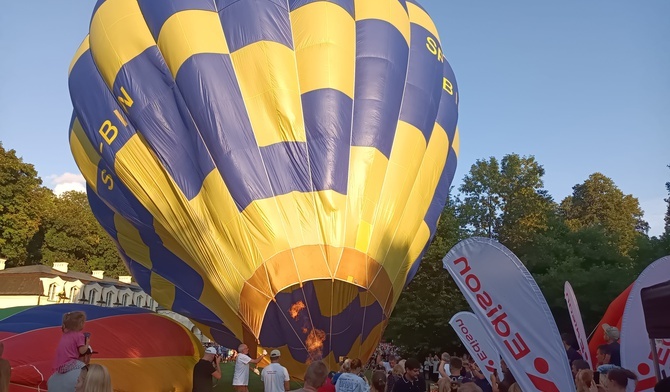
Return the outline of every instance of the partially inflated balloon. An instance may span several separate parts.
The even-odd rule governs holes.
[[[340,356],[367,358],[374,350],[403,287],[411,280],[436,227],[456,166],[459,139],[457,130],[458,92],[453,73],[445,58],[434,22],[414,0],[187,0],[164,2],[151,0],[107,0],[96,3],[88,36],[77,52],[70,71],[70,90],[74,108],[70,137],[73,154],[88,183],[89,198],[96,217],[117,243],[119,250],[139,285],[161,304],[192,319],[206,333],[221,342],[243,341],[253,347],[280,348],[283,362],[295,377],[302,377],[305,362],[322,357],[333,366]]]
[[[62,333],[62,318],[65,313],[73,311],[84,311],[87,317],[85,331],[91,333],[90,344],[96,353],[92,355],[91,362],[106,366],[110,373],[115,391],[192,391],[192,369],[203,354],[203,348],[197,338],[178,322],[145,309],[129,307],[109,308],[90,305],[59,304],[44,306],[9,308],[0,310],[0,340],[4,345],[3,358],[8,359],[12,368],[10,383],[12,392],[46,390],[48,380],[52,373],[52,366]]]

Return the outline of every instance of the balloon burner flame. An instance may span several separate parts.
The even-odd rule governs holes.
[[[307,307],[303,301],[298,301],[293,304],[289,310],[289,313],[295,321],[299,321],[299,317],[303,321],[303,325],[301,329],[301,332],[306,335],[305,346],[309,354],[308,363],[315,361],[321,360],[323,356],[323,344],[327,334],[322,330],[310,327],[309,317],[304,315],[300,317],[301,313]]]

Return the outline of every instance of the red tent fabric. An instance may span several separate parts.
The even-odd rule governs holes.
[[[605,343],[604,334],[602,327],[603,324],[609,324],[610,326],[614,326],[621,330],[622,319],[627,300],[630,292],[634,284],[631,284],[609,305],[603,317],[599,322],[595,331],[589,343],[589,349],[593,362],[592,366],[596,367],[596,355],[597,347]]]

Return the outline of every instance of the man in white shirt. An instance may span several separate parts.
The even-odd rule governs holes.
[[[261,379],[264,384],[264,392],[282,392],[289,391],[289,381],[290,379],[289,374],[286,368],[279,364],[281,354],[280,351],[275,349],[271,351],[270,356],[271,364],[264,368],[261,374]]]
[[[262,355],[255,359],[248,356],[249,350],[246,344],[241,344],[238,348],[238,353],[235,365],[232,385],[236,392],[248,392],[249,370],[249,363],[255,364],[259,363],[266,354],[265,350]]]

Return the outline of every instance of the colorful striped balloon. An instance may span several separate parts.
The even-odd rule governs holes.
[[[207,334],[227,346],[242,340],[258,353],[262,347],[282,349],[284,363],[294,377],[302,377],[305,363],[322,356],[333,367],[340,356],[367,358],[372,353],[404,286],[412,279],[436,228],[456,167],[458,152],[458,91],[453,71],[445,58],[434,22],[416,0],[177,0],[169,2],[150,0],[99,0],[94,9],[89,35],[75,54],[68,81],[74,110],[70,134],[71,151],[87,183],[93,213],[117,244],[121,254],[139,285],[162,305],[192,319]]]
[[[10,391],[15,392],[45,390],[50,376],[57,346],[62,335],[61,327],[63,314],[73,311],[84,311],[87,316],[85,331],[91,333],[91,346],[97,353],[92,356],[91,362],[106,366],[110,372],[115,391],[191,391],[193,368],[203,353],[202,345],[196,337],[182,325],[173,320],[146,309],[129,307],[109,308],[90,305],[66,304],[41,306],[0,309],[0,340],[5,346],[3,358],[8,359],[12,367]]]

